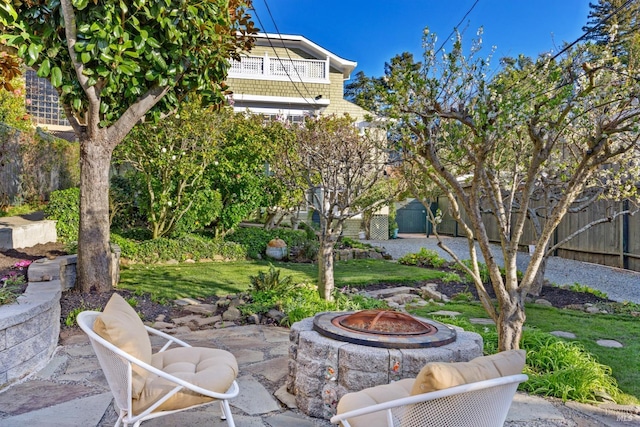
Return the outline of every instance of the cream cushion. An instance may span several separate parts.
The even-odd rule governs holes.
[[[524,350],[510,350],[492,355],[479,357],[467,362],[458,362],[454,363],[436,362],[429,363],[422,368],[418,375],[411,391],[412,395],[434,391],[474,382],[522,373],[525,363],[526,354]]]
[[[93,326],[94,331],[100,336],[128,354],[148,364],[152,361],[152,350],[149,336],[141,319],[132,307],[118,294],[114,293],[102,312],[97,316]],[[140,394],[144,386],[148,371],[134,364],[132,368],[132,397],[137,398]]]
[[[340,400],[337,407],[337,413],[339,414],[393,400],[408,397],[415,381],[414,379],[404,379],[388,384],[369,388],[356,392],[345,394]],[[349,419],[349,422],[352,427],[368,427],[387,426],[385,415],[378,412]]]
[[[524,350],[512,350],[488,356],[479,357],[469,362],[456,362],[452,363],[440,362],[432,362],[425,365],[415,379],[405,379],[390,384],[373,387],[357,392],[345,394],[338,403],[337,413],[342,414],[346,412],[371,406],[376,404],[407,397],[411,395],[429,392],[474,382],[497,378],[521,373],[524,367],[526,354]],[[349,418],[349,422],[352,427],[387,427],[387,422],[384,413],[378,412],[354,418]]]
[[[235,357],[227,351],[216,349],[193,347],[181,347],[154,354],[152,358],[151,365],[169,374],[206,390],[224,393],[230,388],[238,373],[238,367]],[[133,409],[135,413],[140,413],[174,388],[176,384],[154,374],[150,374],[146,379],[143,391],[139,398],[133,401]],[[214,399],[183,388],[153,411],[172,410],[185,408],[194,405],[208,402]]]

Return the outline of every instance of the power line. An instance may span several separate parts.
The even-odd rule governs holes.
[[[444,48],[445,44],[449,41],[452,36],[457,30],[458,28],[472,11],[475,7],[479,1],[480,0],[476,0],[474,3],[468,10],[462,18],[447,37],[436,51],[434,55],[436,55]]]
[[[286,74],[296,91],[306,103],[313,106],[317,105],[314,98],[312,96],[313,103],[309,102],[308,100],[302,93],[287,70]],[[268,34],[265,31],[265,36],[277,59],[282,64],[282,59],[280,58],[272,41]],[[264,28],[263,24],[255,8],[252,9],[255,15],[258,20],[260,27]]]
[[[629,5],[633,0],[627,0],[626,2],[617,8],[607,16],[600,21],[600,22],[571,43],[567,45],[560,51],[552,57],[550,58],[549,62],[556,59],[589,35],[591,33],[597,29],[601,28],[605,23],[621,10]],[[517,85],[521,83],[524,79],[529,78],[532,74],[525,74],[515,82],[506,90],[508,91],[512,89]],[[546,63],[538,63],[532,73],[535,74],[539,73],[544,67]],[[551,90],[555,90],[560,89],[569,83],[566,83]],[[540,94],[545,94],[551,91],[549,91],[544,91]]]
[[[263,0],[266,8],[271,19],[273,23],[277,33],[280,38],[283,47],[288,57],[292,64],[292,66],[298,78],[311,99],[313,99],[316,105],[315,98],[309,90],[302,79],[297,69],[293,64],[293,60],[290,55],[289,51],[286,47],[284,41],[272,14],[269,6],[267,0]]]

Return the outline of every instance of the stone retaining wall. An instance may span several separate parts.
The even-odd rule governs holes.
[[[50,358],[57,346],[60,329],[60,309],[61,285],[59,279],[46,282],[29,284],[25,293],[18,298],[18,303],[0,307],[0,389],[17,380],[43,367]]]

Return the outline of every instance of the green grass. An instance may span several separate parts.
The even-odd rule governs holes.
[[[247,291],[250,285],[250,277],[268,269],[269,263],[265,261],[238,261],[221,263],[216,262],[172,265],[133,265],[122,269],[119,287],[141,294],[149,293],[155,301],[168,301],[182,297],[204,298],[210,296],[220,296]],[[350,286],[354,287],[383,282],[403,283],[434,279],[442,276],[442,273],[422,268],[401,265],[387,261],[363,259],[335,263],[335,282],[337,287]],[[317,265],[311,264],[274,262],[273,266],[282,270],[280,277],[292,276],[293,283],[315,283],[317,276]]]
[[[530,304],[526,308],[527,318],[525,328],[534,328],[545,332],[560,331],[571,332],[576,335],[576,340],[566,340],[579,343],[601,363],[611,367],[613,375],[622,391],[630,395],[640,398],[640,360],[637,356],[640,352],[640,323],[637,318],[627,315],[593,315],[574,310],[564,310]],[[426,316],[431,312],[443,309],[460,312],[463,318],[489,317],[478,302],[473,303],[448,303],[445,307],[435,306],[429,306],[415,310],[414,314]],[[624,348],[608,348],[597,345],[596,341],[602,339],[613,339],[623,344]]]
[[[593,355],[598,362],[610,366],[621,390],[629,395],[628,401],[637,403],[640,396],[640,362],[637,357],[640,352],[640,322],[629,314],[611,315],[594,315],[572,310],[564,310],[528,304],[526,328],[533,328],[545,332],[559,330],[576,333],[575,341]],[[236,262],[183,264],[175,265],[134,265],[123,269],[119,286],[139,294],[149,293],[154,300],[162,302],[182,297],[203,298],[214,295],[219,296],[247,291],[250,286],[250,277],[268,269],[270,264],[265,261],[240,261]],[[390,283],[406,283],[436,279],[443,276],[442,272],[380,260],[364,259],[336,263],[335,270],[336,287],[352,286],[356,287],[383,282]],[[317,275],[317,266],[312,264],[284,263],[275,262],[274,267],[281,270],[280,277],[292,276],[294,283],[315,283]],[[434,305],[416,309],[414,313],[424,316],[433,311],[444,309],[461,312],[463,318],[488,317],[480,303],[459,301],[449,303],[444,307]],[[624,348],[607,348],[596,345],[598,339],[612,339],[622,343]]]

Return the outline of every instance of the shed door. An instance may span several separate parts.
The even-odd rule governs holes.
[[[402,208],[397,210],[396,220],[400,233],[426,233],[427,217],[426,209],[420,201],[414,200]]]

